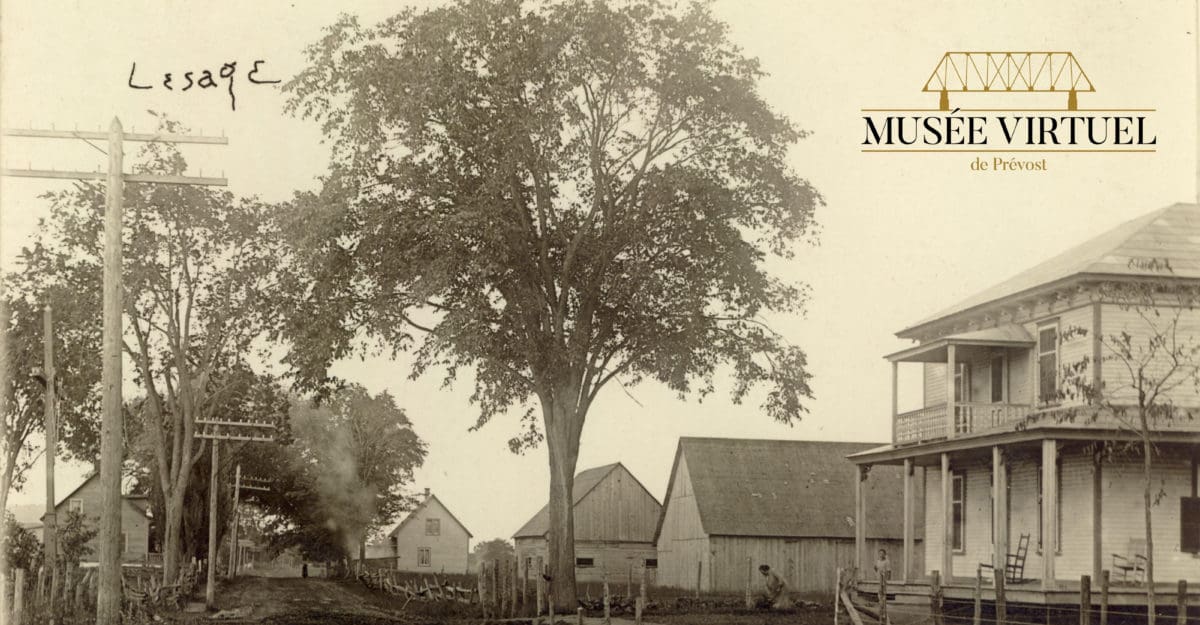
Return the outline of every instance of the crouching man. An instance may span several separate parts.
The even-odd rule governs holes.
[[[789,609],[794,606],[788,594],[786,585],[780,576],[770,569],[769,565],[764,564],[759,566],[760,573],[764,578],[765,585],[764,592],[760,595],[758,603],[759,608],[782,609]]]

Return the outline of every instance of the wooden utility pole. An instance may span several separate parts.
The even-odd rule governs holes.
[[[217,519],[219,446],[222,440],[233,440],[257,442],[274,442],[274,424],[268,422],[216,420],[196,420],[196,425],[201,428],[195,438],[210,440],[212,447],[211,456],[208,531],[208,557],[206,581],[206,605],[210,608],[214,605],[215,593],[215,578],[217,550]]]
[[[100,459],[101,512],[100,516],[96,621],[97,625],[117,625],[120,621],[121,581],[120,554],[121,544],[121,467],[124,460],[122,398],[122,322],[123,300],[122,271],[122,227],[124,186],[125,182],[224,186],[228,182],[223,178],[206,178],[181,175],[127,174],[123,172],[124,141],[213,144],[227,145],[228,138],[165,134],[125,133],[119,119],[114,117],[107,132],[7,129],[1,132],[4,136],[48,139],[107,140],[108,172],[63,171],[26,169],[4,169],[0,174],[7,176],[57,179],[106,180],[104,243],[102,367],[102,405]]]
[[[241,472],[240,462],[236,467],[235,474],[233,501],[231,512],[230,553],[228,567],[228,578],[232,579],[236,576],[238,553],[238,509],[240,492]]]
[[[217,554],[217,535],[216,514],[218,499],[218,490],[217,486],[220,440],[211,440],[209,511],[206,588],[205,599],[207,608],[212,608],[214,604],[215,592],[215,562]]]
[[[44,354],[43,373],[45,385],[44,402],[45,456],[46,480],[46,509],[44,519],[44,562],[50,581],[51,597],[57,588],[58,573],[57,550],[57,523],[55,505],[55,460],[57,445],[57,385],[58,381],[54,359],[53,338],[54,338],[52,305],[46,304],[44,311]]]

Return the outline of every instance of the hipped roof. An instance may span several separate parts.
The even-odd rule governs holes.
[[[878,447],[880,443],[866,443],[685,437],[680,439],[656,539],[676,487],[675,478],[681,458],[685,461],[704,533],[711,535],[804,538],[808,537],[851,538],[855,536],[855,467],[846,457],[851,454]],[[874,466],[865,482],[867,509],[866,538],[899,539],[903,537],[903,476],[901,467]]]
[[[968,298],[899,332],[899,336],[907,338],[910,333],[921,327],[944,318],[1015,295],[1076,276],[1086,275],[1127,277],[1138,276],[1163,277],[1164,273],[1136,262],[1151,259],[1164,259],[1170,262],[1173,278],[1200,279],[1200,208],[1196,204],[1176,203],[1127,222]]]

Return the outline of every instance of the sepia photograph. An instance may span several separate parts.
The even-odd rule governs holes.
[[[532,0],[0,1],[0,625],[316,624],[723,625],[1200,625],[1200,0],[1126,1]]]

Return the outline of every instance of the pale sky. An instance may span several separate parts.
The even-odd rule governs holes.
[[[678,436],[718,436],[885,442],[890,438],[890,368],[881,356],[903,346],[893,332],[1121,222],[1171,203],[1195,199],[1197,133],[1195,0],[1154,3],[1096,2],[786,2],[782,0],[719,0],[715,10],[731,24],[733,38],[771,74],[760,85],[765,100],[813,134],[793,150],[793,166],[823,193],[829,205],[818,212],[820,243],[779,268],[782,275],[810,283],[813,297],[806,315],[779,320],[777,329],[808,352],[816,397],[809,416],[792,428],[773,422],[759,410],[757,400],[733,406],[725,383],[701,405],[651,385],[607,388],[593,407],[583,434],[580,469],[620,460],[661,500]],[[165,112],[199,132],[228,135],[228,147],[185,147],[196,174],[227,175],[234,193],[281,201],[297,189],[313,188],[328,159],[315,124],[282,116],[283,95],[274,87],[250,85],[244,78],[254,61],[262,58],[261,77],[288,79],[302,68],[302,48],[343,10],[372,23],[398,10],[400,3],[232,2],[46,0],[38,3],[3,1],[0,125],[95,129],[119,115],[127,130],[153,128],[147,109]],[[1096,86],[1096,93],[1080,95],[1080,108],[1149,108],[1158,151],[1152,154],[1049,154],[1046,172],[972,173],[970,154],[862,154],[862,107],[936,107],[936,95],[920,93],[925,80],[946,50],[1049,50],[1071,50]],[[545,448],[517,457],[504,444],[517,429],[516,414],[468,434],[476,412],[467,402],[470,380],[444,391],[437,376],[411,382],[406,363],[373,359],[339,363],[335,372],[374,391],[391,390],[431,449],[413,488],[430,487],[479,540],[509,536],[544,504],[549,481]],[[10,269],[16,251],[46,211],[36,194],[66,185],[54,181],[5,178],[0,184],[0,262]],[[4,166],[91,170],[105,165],[103,156],[85,144],[11,139],[0,146]],[[219,69],[227,61],[238,61],[237,112],[231,112],[226,91],[134,91],[125,86],[133,61],[142,75]],[[41,503],[45,476],[38,465],[12,505]],[[58,495],[78,485],[86,467],[59,463]],[[920,401],[919,394],[907,394],[903,407]]]

